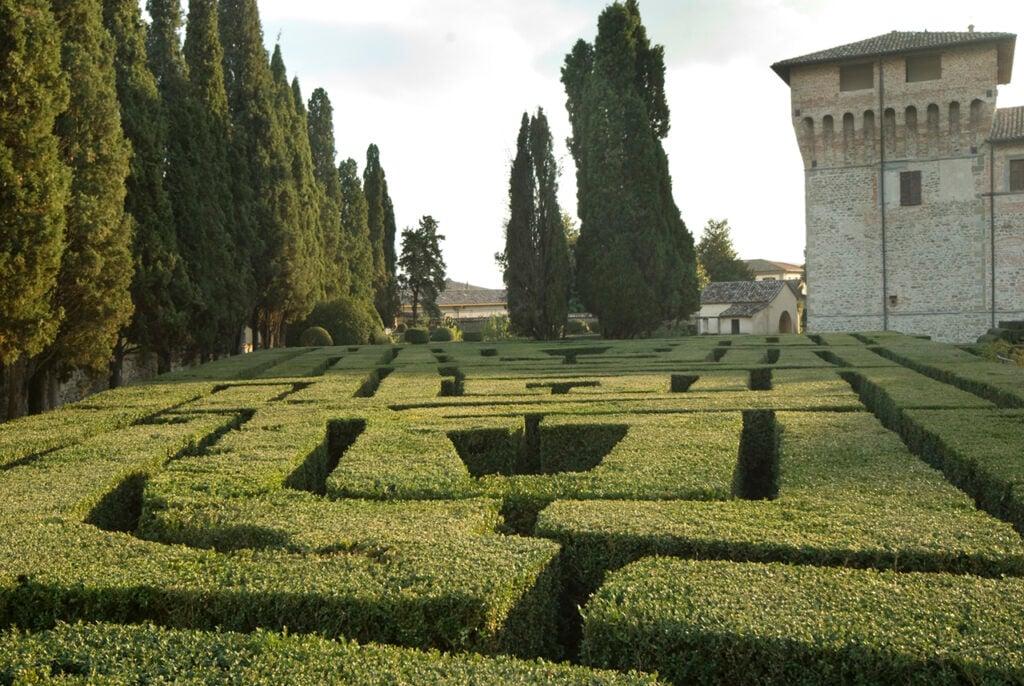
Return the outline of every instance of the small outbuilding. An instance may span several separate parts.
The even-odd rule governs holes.
[[[702,334],[782,334],[799,332],[799,304],[800,296],[797,283],[783,280],[720,282],[707,284],[701,295],[701,307],[698,317],[698,331]]]

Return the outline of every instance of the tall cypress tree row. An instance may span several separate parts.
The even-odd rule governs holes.
[[[47,0],[1,0],[0,5],[0,64],[6,65],[0,72],[0,365],[9,366],[21,357],[37,354],[54,336],[62,315],[51,302],[64,248],[65,211],[71,174],[60,155],[54,129],[56,118],[68,105],[67,81],[61,70],[61,36]]]
[[[232,167],[233,193],[237,212],[233,220],[239,222],[246,236],[245,243],[250,246],[255,287],[255,305],[252,324],[256,344],[269,348],[281,344],[281,331],[286,317],[300,299],[296,293],[296,236],[289,229],[287,217],[295,198],[291,181],[291,160],[286,145],[284,128],[277,113],[274,81],[263,42],[262,30],[255,0],[222,0],[219,4],[219,25],[224,55],[225,84],[232,121],[230,158]]]
[[[198,293],[190,315],[192,337],[201,360],[238,351],[240,334],[255,307],[254,282],[247,224],[242,220],[233,197],[229,159],[230,118],[223,69],[224,52],[220,42],[216,0],[190,0],[183,52],[188,71],[187,114],[170,134],[176,161],[174,177],[177,187],[175,195],[177,234],[190,277]]]
[[[185,337],[187,330],[187,310],[191,300],[191,288],[179,254],[170,199],[163,184],[166,171],[167,124],[156,80],[146,64],[146,32],[136,0],[104,0],[104,22],[116,46],[115,61],[118,97],[121,107],[121,124],[133,150],[127,183],[126,210],[134,219],[135,229],[132,250],[135,261],[135,275],[130,288],[135,311],[130,325],[120,332],[112,363],[111,386],[120,385],[122,363],[131,343],[145,352],[156,352],[160,372],[169,370],[173,349]]]
[[[56,405],[56,380],[78,369],[95,376],[106,375],[118,332],[131,321],[132,305],[129,289],[134,271],[131,253],[132,225],[125,211],[125,181],[129,171],[130,147],[121,129],[111,37],[103,26],[100,0],[56,0],[51,4],[62,33],[62,68],[74,77],[70,82],[70,98],[67,110],[54,123],[64,161],[72,170],[71,196],[67,208],[67,245],[62,258],[54,306],[63,310],[66,315],[53,342],[30,362],[29,412],[40,412]]]
[[[61,34],[47,0],[0,0],[0,63],[6,66],[0,70],[0,370],[6,403],[0,415],[12,418],[28,411],[24,395],[27,362],[54,339],[63,313],[54,306],[53,299],[65,243],[66,211],[71,175],[61,156],[54,128],[57,117],[68,105],[67,77],[61,70]]]
[[[353,298],[368,303],[374,310],[374,248],[370,236],[368,203],[358,171],[357,161],[349,157],[339,165],[338,174],[342,193],[341,220],[343,231],[343,250],[346,257],[350,276],[348,295]]]
[[[683,318],[698,308],[694,242],[673,200],[667,159],[660,141],[669,131],[669,113],[664,94],[664,49],[649,44],[636,0],[608,6],[599,17],[597,38],[592,46],[581,40],[566,58],[562,73],[573,136],[570,146],[577,168],[577,195],[581,229],[576,249],[578,286],[584,305],[599,318],[604,336],[624,339],[655,328],[662,320]]]
[[[570,269],[567,239],[562,211],[557,201],[558,181],[558,168],[554,155],[551,132],[544,111],[539,108],[536,116],[531,118],[530,129],[530,153],[534,175],[536,180],[535,217],[541,284],[537,307],[538,315],[533,332],[535,338],[548,340],[561,337],[567,320],[571,273]]]
[[[566,233],[561,210],[557,201],[557,165],[554,158],[551,134],[543,110],[539,108],[536,116],[529,117],[524,113],[517,142],[517,152],[510,175],[510,217],[506,232],[505,268],[504,277],[507,289],[510,320],[515,329],[541,340],[552,340],[562,335],[567,317],[571,274]]]
[[[282,168],[270,171],[279,176],[275,179],[278,193],[272,206],[279,242],[276,254],[271,255],[276,267],[271,286],[271,296],[264,304],[267,320],[272,328],[271,340],[280,340],[281,330],[285,325],[309,314],[317,300],[322,299],[322,281],[319,239],[319,194],[313,175],[304,107],[289,84],[280,46],[276,45],[271,60],[271,72],[274,82],[274,117],[281,135]]]
[[[375,144],[370,144],[367,151],[367,160],[363,175],[363,186],[368,205],[368,219],[373,258],[373,275],[374,299],[379,315],[386,326],[391,326],[398,308],[398,296],[395,278],[396,254],[395,248],[396,228],[392,201],[388,193],[386,178],[380,162],[379,151]]]
[[[517,139],[516,155],[510,172],[509,219],[506,228],[506,236],[503,279],[506,287],[509,319],[514,331],[532,335],[536,318],[535,299],[540,288],[539,273],[535,248],[534,201],[536,190],[529,145],[530,123],[529,115],[524,111]]]
[[[329,301],[348,295],[351,279],[348,262],[345,255],[346,243],[342,221],[342,209],[343,199],[340,175],[335,165],[336,147],[333,123],[333,109],[327,93],[323,88],[316,88],[310,97],[307,116],[308,132],[314,177],[320,189],[320,221],[323,235],[324,285],[324,299]]]

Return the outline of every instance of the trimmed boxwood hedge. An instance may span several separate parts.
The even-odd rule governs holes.
[[[1020,622],[1024,612],[1024,584],[1019,580],[994,580],[943,574],[915,574],[771,564],[753,564],[648,558],[612,574],[583,610],[585,618],[581,653],[585,663],[597,667],[654,671],[673,684],[707,683],[812,684],[838,683],[909,684],[1019,683],[1024,680],[1024,636]]]
[[[18,632],[0,633],[0,682],[6,683],[233,684],[278,686],[282,684],[359,684],[365,686],[402,684],[431,686],[437,684],[495,684],[609,686],[660,683],[652,676],[533,661],[524,661],[504,656],[455,655],[433,651],[427,652],[382,645],[361,645],[355,642],[258,630],[248,634],[220,631],[172,630],[145,624],[136,626],[101,623],[58,624],[54,629],[31,634]]]
[[[962,359],[947,346],[883,334],[867,336],[824,335],[601,342],[590,346],[502,341],[500,355],[459,355],[451,345],[366,346],[261,352],[213,363],[147,386],[100,395],[44,418],[30,418],[0,427],[0,625],[41,632],[32,636],[8,630],[0,641],[0,666],[21,645],[36,655],[72,621],[108,621],[119,637],[134,623],[179,627],[207,647],[225,628],[294,645],[321,638],[289,641],[278,630],[391,644],[383,653],[407,655],[399,646],[573,659],[579,651],[580,612],[591,592],[612,589],[624,599],[637,588],[615,581],[635,562],[654,555],[720,560],[723,570],[798,564],[813,574],[790,585],[810,599],[799,621],[826,627],[836,606],[831,597],[815,611],[817,576],[860,567],[851,579],[915,577],[914,595],[926,614],[943,606],[950,578],[1019,587],[1024,570],[1024,543],[1010,525],[976,509],[975,502],[1016,525],[1022,519],[1018,449],[1024,439],[1024,415],[958,378],[997,382],[989,362]],[[772,430],[748,431],[767,456],[775,500],[731,500],[731,482],[751,440],[742,440],[744,417],[775,417]],[[847,674],[844,660],[857,665],[848,680],[869,679],[861,663],[886,664],[888,648],[856,653],[846,644],[837,651],[815,654],[814,678]],[[105,660],[105,650],[91,643],[74,657],[39,658],[25,673],[0,672],[0,683],[35,677],[31,669],[74,681],[82,660]],[[780,674],[772,663],[792,649],[761,636],[750,639],[750,679]],[[650,613],[637,622],[644,643],[630,646],[637,655],[661,638]],[[996,682],[1005,675],[999,651],[971,663]],[[183,632],[142,627],[136,642],[175,641]],[[750,372],[771,365],[771,392],[750,391]],[[672,393],[672,375],[700,377],[685,393]],[[485,670],[482,679],[524,681],[516,667],[505,680]],[[870,629],[850,619],[851,635],[871,637]],[[731,352],[717,363],[706,359],[715,347]],[[462,395],[438,396],[441,380]],[[450,670],[448,657],[423,669]],[[965,607],[990,597],[970,592]],[[931,374],[930,367],[953,370],[956,377]],[[109,680],[132,681],[126,669]],[[293,667],[282,659],[282,681]]]

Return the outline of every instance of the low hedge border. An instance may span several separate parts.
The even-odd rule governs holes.
[[[175,630],[144,625],[63,623],[50,630],[32,634],[17,632],[0,633],[0,680],[4,683],[134,683],[170,683],[217,684],[277,685],[282,683],[388,685],[494,684],[606,686],[649,685],[660,683],[652,676],[517,659],[505,656],[455,655],[379,645],[361,645],[351,641],[257,630],[248,634],[218,631]]]
[[[1024,615],[1024,584],[1019,580],[995,580],[940,574],[911,574],[771,564],[752,564],[648,558],[613,573],[584,609],[585,620],[582,653],[584,663],[597,667],[654,671],[673,684],[708,683],[811,684],[834,683],[909,684],[1018,683],[1024,680],[1024,635],[1020,630],[1020,617]]]

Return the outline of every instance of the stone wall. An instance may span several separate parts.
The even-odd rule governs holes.
[[[1024,319],[1024,193],[997,195],[994,232],[990,209],[990,146],[987,142],[995,112],[997,56],[995,45],[973,45],[943,50],[941,79],[907,83],[905,59],[897,55],[873,60],[874,87],[844,92],[839,91],[839,64],[801,66],[791,69],[792,119],[805,167],[807,239],[808,329],[812,332],[892,330],[928,335],[943,341],[970,341],[986,331],[992,320],[992,238],[995,234],[996,319]],[[921,205],[901,206],[900,173],[906,171],[921,171]],[[1004,179],[1007,154],[1024,156],[1024,145],[1018,148],[997,147],[995,180]]]

